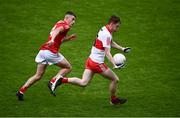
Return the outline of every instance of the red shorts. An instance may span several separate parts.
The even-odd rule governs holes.
[[[96,73],[101,73],[107,70],[108,68],[106,64],[104,63],[99,64],[99,63],[92,61],[89,57],[86,62],[86,67],[84,68],[91,70]]]

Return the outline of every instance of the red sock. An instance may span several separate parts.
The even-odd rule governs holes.
[[[26,87],[23,88],[22,86],[19,90],[20,93],[23,94],[24,94],[27,89]]]
[[[68,83],[68,78],[64,78],[60,81],[63,83]]]
[[[50,81],[52,82],[50,83],[54,83],[56,79],[57,78],[52,78]]]
[[[116,99],[116,96],[111,96],[111,100]]]

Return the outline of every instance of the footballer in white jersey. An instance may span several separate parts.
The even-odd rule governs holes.
[[[111,44],[112,38],[111,32],[109,31],[107,26],[103,26],[105,27],[102,27],[99,31],[97,35],[97,38],[96,38],[93,46],[92,47],[90,57],[94,62],[100,63],[104,63],[105,52],[105,48],[111,48]]]
[[[102,27],[99,31],[95,40],[95,42],[93,46],[92,45],[91,53],[89,57],[86,62],[86,66],[83,74],[82,79],[75,77],[67,78],[63,77],[58,80],[55,85],[55,87],[52,87],[52,93],[55,93],[55,88],[63,83],[70,83],[85,87],[86,86],[87,86],[90,81],[96,73],[100,74],[104,77],[109,79],[110,81],[109,89],[110,93],[110,103],[115,105],[118,104],[122,104],[126,102],[128,100],[124,98],[119,98],[116,96],[117,84],[119,80],[118,76],[109,68],[108,68],[104,62],[105,55],[107,57],[112,64],[114,68],[119,68],[115,63],[113,58],[110,52],[110,47],[115,48],[121,51],[127,52],[127,49],[130,50],[130,48],[126,48],[119,45],[112,40],[112,33],[117,31],[119,29],[121,22],[119,17],[113,15],[113,16],[110,17],[108,24]]]

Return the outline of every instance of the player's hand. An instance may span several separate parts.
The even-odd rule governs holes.
[[[48,46],[51,46],[54,42],[54,40],[51,40],[47,42]]]
[[[132,50],[131,49],[130,47],[125,47],[124,49],[123,47],[123,52],[128,53]]]
[[[75,33],[69,36],[70,41],[71,40],[75,40],[77,36]]]
[[[120,69],[125,67],[125,65],[123,64],[118,64],[120,65],[116,65],[112,68],[116,69]]]

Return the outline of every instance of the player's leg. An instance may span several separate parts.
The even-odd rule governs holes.
[[[56,66],[61,67],[61,69],[57,74],[56,76],[60,75],[64,77],[66,75],[71,72],[72,68],[71,64],[66,60],[66,58],[63,59],[63,60],[56,64]]]
[[[72,67],[71,65],[64,57],[63,60],[62,60],[56,64],[55,65],[61,68],[57,74],[52,78],[48,84],[48,86],[50,86],[54,85],[55,86],[56,81],[61,78],[68,74],[70,71],[71,73]]]
[[[85,70],[83,74],[82,79],[75,77],[70,78],[60,77],[60,79],[58,79],[58,80],[54,82],[54,85],[49,83],[48,87],[49,87],[50,90],[52,95],[56,96],[55,91],[56,87],[62,84],[63,83],[69,83],[77,85],[84,87],[87,86],[87,85],[90,81],[92,78],[94,74],[94,72],[90,71],[92,70],[86,69]]]
[[[57,63],[55,65],[61,68],[57,74],[49,81],[48,86],[51,92],[51,94],[55,96],[54,89],[55,91],[56,86],[60,85],[61,81],[62,80],[58,80],[64,77],[63,76],[67,75],[72,69],[72,67],[70,63],[63,57],[64,58]]]
[[[47,66],[46,64],[39,64],[38,63],[37,68],[35,75],[34,75],[28,79],[24,85],[20,88],[18,93],[17,94],[19,100],[23,100],[23,95],[27,89],[37,81],[41,79],[44,73]]]
[[[106,78],[110,79],[111,82],[109,88],[111,96],[115,96],[116,94],[117,82],[118,84],[119,79],[115,73],[110,69],[108,68],[107,70],[101,73],[101,75],[105,77]]]
[[[56,82],[59,78],[63,77],[69,73],[70,71],[71,73],[72,68],[71,64],[67,61],[65,57],[59,53],[57,56],[59,57],[55,57],[55,58],[51,60],[55,61],[51,63],[55,63],[55,65],[61,68],[57,74],[50,80],[49,84],[54,84],[54,82]]]
[[[111,82],[109,86],[109,90],[111,95],[111,103],[114,104],[122,104],[126,102],[127,100],[128,99],[117,98],[116,96],[117,84],[119,80],[118,76],[110,69],[108,68],[107,70],[101,73],[101,75],[105,77],[106,78],[108,78]]]
[[[87,85],[91,79],[92,79],[94,74],[95,74],[95,71],[92,70],[95,68],[93,68],[95,65],[91,63],[90,59],[87,59],[85,67],[86,68],[83,73],[82,79],[76,78],[78,77],[66,78],[61,78],[63,79],[59,80],[59,83],[70,83],[75,84],[81,86],[87,86]]]
[[[96,74],[92,71],[88,69],[85,69],[83,74],[82,79],[75,77],[68,78],[64,78],[62,79],[62,83],[69,83],[77,85],[84,87],[87,86],[90,81],[93,77],[94,74]]]

